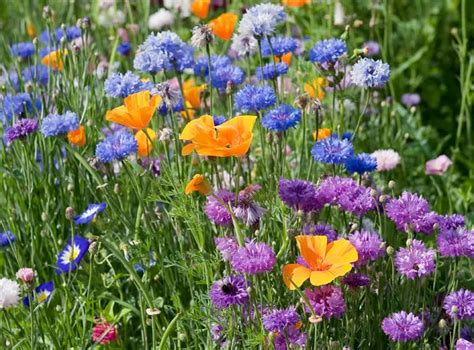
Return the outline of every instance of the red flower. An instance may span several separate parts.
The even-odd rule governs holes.
[[[110,323],[106,322],[103,322],[96,324],[93,329],[92,340],[95,342],[101,339],[99,343],[100,344],[105,344],[113,342],[117,340],[117,327],[116,325],[112,326]]]

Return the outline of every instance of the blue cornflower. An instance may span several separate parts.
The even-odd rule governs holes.
[[[271,47],[267,40],[263,40],[261,44],[261,48],[262,56],[264,57],[273,56],[271,55],[281,56],[287,53],[295,51],[297,47],[297,41],[291,37],[278,36],[270,38]]]
[[[39,39],[43,44],[49,45],[53,44],[55,38],[56,44],[59,44],[64,35],[64,32],[66,32],[66,39],[68,42],[80,37],[81,35],[81,29],[76,26],[65,27],[65,31],[60,27],[56,28],[54,32],[55,36],[54,39],[52,34],[48,31],[45,31],[40,34]]]
[[[377,163],[376,159],[372,155],[365,153],[361,153],[351,157],[346,160],[345,165],[346,170],[350,173],[354,173],[363,174],[366,172],[370,172],[374,171],[377,167]]]
[[[41,284],[37,287],[35,288],[34,292],[34,296],[39,305],[40,304],[46,302],[48,302],[54,289],[54,283],[53,281],[49,281]],[[30,305],[30,296],[28,295],[23,300],[23,304],[27,307],[31,306]]]
[[[227,120],[225,116],[221,115],[217,116],[213,116],[214,126],[217,126],[224,123]]]
[[[390,77],[390,66],[386,63],[384,63],[380,60],[374,60],[370,58],[362,58],[354,64],[350,73],[351,82],[355,85],[359,87],[364,88],[383,87],[388,81]]]
[[[151,81],[147,82],[143,82],[139,77],[131,72],[124,73],[126,74],[118,73],[114,73],[106,79],[104,86],[105,92],[107,96],[112,97],[117,97],[124,98],[132,94],[145,90],[150,90],[153,88],[153,84]]]
[[[14,234],[10,231],[6,231],[2,233],[0,233],[0,247],[6,247],[10,245],[11,245],[11,243],[15,242],[16,238]]]
[[[35,48],[33,43],[29,42],[20,42],[22,43],[18,43],[11,45],[11,52],[13,56],[18,57],[25,59],[31,57],[35,52]]]
[[[301,118],[301,114],[300,110],[296,109],[289,105],[283,104],[274,109],[267,111],[264,115],[262,119],[262,124],[264,127],[273,131],[278,131],[280,132],[288,130],[290,127],[294,127],[300,122]]]
[[[211,71],[211,85],[215,88],[219,89],[222,92],[224,92],[229,82],[234,86],[242,84],[245,78],[245,74],[243,70],[239,67],[232,65],[225,66],[219,67]]]
[[[34,82],[42,84],[44,86],[48,85],[49,73],[53,74],[54,71],[50,70],[46,65],[33,65],[23,69],[22,72],[23,81],[26,82]]]
[[[315,160],[323,163],[330,164],[342,164],[348,159],[353,156],[353,147],[350,141],[345,139],[341,140],[336,137],[332,136],[317,142],[312,148],[311,153]]]
[[[68,240],[67,244],[63,249],[58,255],[56,266],[57,266],[56,271],[58,274],[75,271],[77,267],[81,261],[88,250],[89,246],[89,241],[82,237],[75,235],[72,240]]]
[[[74,219],[74,223],[77,225],[82,224],[86,224],[90,222],[95,219],[96,215],[101,212],[106,208],[106,204],[107,203],[103,202],[102,203],[94,204],[89,204],[85,211],[79,215],[75,216]]]
[[[114,160],[121,160],[125,159],[128,155],[137,151],[137,142],[134,136],[127,132],[118,132],[109,136],[103,141],[96,146],[96,155],[101,162],[110,162]]]
[[[128,42],[123,42],[125,43],[121,43],[116,49],[119,54],[123,56],[128,56],[131,52],[132,48],[130,43]]]
[[[258,38],[261,38],[272,35],[277,25],[285,21],[287,16],[283,6],[267,3],[259,4],[248,9],[248,10],[241,19],[238,30],[240,34],[248,35],[252,35]]]
[[[0,106],[0,120],[4,123],[9,120],[14,116],[19,116],[25,113],[33,113],[33,107],[36,107],[36,109],[41,109],[41,103],[39,99],[32,99],[28,93],[21,93],[16,95],[7,94],[3,100],[3,106]]]
[[[184,103],[180,93],[179,96],[175,101],[171,101],[173,102],[172,109],[173,113],[177,113],[183,111],[184,111]],[[169,113],[169,109],[167,104],[166,103],[162,101],[158,106],[157,110],[160,115],[165,116]]]
[[[208,60],[207,56],[200,56],[196,61],[193,68],[195,75],[203,77],[208,77]],[[211,71],[225,66],[231,65],[231,61],[229,57],[222,55],[211,55]]]
[[[288,70],[288,66],[286,63],[280,62],[282,63],[271,63],[267,64],[262,67],[257,67],[256,70],[256,75],[259,80],[271,80],[275,79],[280,76],[286,74]]]
[[[240,89],[235,95],[234,102],[234,109],[244,112],[256,111],[260,111],[269,107],[273,106],[276,102],[276,96],[273,89],[267,85],[259,86],[251,85],[247,84]]]
[[[174,71],[183,72],[185,68],[190,68],[194,65],[193,51],[192,47],[184,43],[178,35],[170,31],[164,31],[154,34],[150,34],[147,38],[144,43],[140,45],[136,56],[134,60],[134,68],[144,72],[155,73],[162,71]]]
[[[327,39],[318,41],[310,50],[309,55],[310,62],[322,64],[329,63],[335,63],[339,57],[347,53],[347,45],[343,40],[334,38],[332,39]]]
[[[134,266],[135,271],[140,274],[144,273],[144,269],[142,264],[140,263],[135,263]]]
[[[76,130],[80,127],[78,118],[75,112],[67,111],[63,115],[55,114],[50,114],[42,120],[41,130],[42,134],[46,137],[55,136],[68,133],[70,131]]]

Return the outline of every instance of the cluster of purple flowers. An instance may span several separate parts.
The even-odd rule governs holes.
[[[395,257],[395,265],[399,273],[411,279],[427,276],[433,273],[436,268],[435,263],[436,254],[435,250],[425,247],[424,243],[418,240],[413,240],[407,248],[401,248],[397,253]]]
[[[310,309],[309,306],[305,305],[305,309],[307,313],[312,313],[312,310],[318,316],[328,319],[335,318],[340,318],[344,313],[346,309],[346,306],[342,291],[339,287],[331,285],[327,285],[316,288],[305,290],[305,295],[309,301],[313,310]]]
[[[384,243],[380,237],[378,233],[365,230],[360,230],[362,231],[357,231],[349,235],[348,238],[351,243],[356,249],[358,253],[358,259],[354,266],[359,267],[367,265],[369,262],[374,261],[381,257],[385,254],[385,248]]]
[[[274,340],[275,349],[287,349],[287,345],[296,345],[302,347],[304,347],[306,343],[306,335],[300,332],[298,325],[301,319],[293,306],[286,309],[278,309],[266,310],[262,318],[263,325],[266,330],[277,335]]]
[[[424,327],[422,319],[414,314],[402,311],[400,312],[391,314],[390,316],[385,318],[382,323],[382,328],[384,332],[392,341],[399,342],[404,342],[411,341],[419,339],[422,335],[424,331]]]
[[[18,139],[24,138],[38,129],[38,121],[35,119],[30,119],[26,118],[24,119],[20,119],[15,122],[12,126],[6,129],[4,135],[8,144],[9,144]]]

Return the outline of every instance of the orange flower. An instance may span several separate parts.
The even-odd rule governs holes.
[[[183,87],[184,96],[186,101],[190,101],[189,102],[193,108],[197,109],[201,107],[201,94],[206,88],[206,84],[199,85],[195,85],[194,79],[189,79],[184,82]]]
[[[143,130],[139,130],[135,135],[135,138],[137,142],[138,148],[137,152],[139,156],[144,157],[148,156],[152,149],[152,141],[156,138],[156,134],[152,129],[148,128],[147,127],[146,132],[146,134]]]
[[[321,128],[319,129],[313,133],[313,136],[314,140],[319,141],[320,141],[330,136],[331,134],[331,129],[327,128]]]
[[[311,0],[282,0],[282,4],[291,7],[301,7],[307,4],[310,4],[311,2]]]
[[[32,23],[28,19],[26,27],[28,36],[32,39],[36,37],[36,32],[34,27]]]
[[[67,49],[62,52],[58,49],[57,51],[53,51],[51,52],[47,55],[42,58],[41,63],[49,66],[53,69],[61,71],[63,68],[63,60],[62,55],[66,56],[68,53]]]
[[[204,178],[204,176],[200,174],[196,174],[188,183],[186,186],[185,190],[185,194],[189,194],[193,192],[198,192],[201,194],[206,195],[212,192],[212,188],[208,181]]]
[[[209,25],[216,36],[222,39],[227,41],[231,39],[238,17],[238,16],[233,13],[227,12],[210,21]]]
[[[147,127],[161,99],[158,95],[156,95],[150,98],[150,91],[141,91],[125,98],[124,105],[115,108],[107,112],[106,117],[107,120],[133,129],[141,130]]]
[[[211,3],[211,0],[194,0],[192,4],[191,5],[191,10],[194,15],[201,19],[205,19],[208,16],[210,3]]]
[[[317,98],[321,101],[323,99],[325,95],[324,90],[323,88],[328,86],[328,82],[325,78],[321,77],[319,77],[315,79],[310,83],[305,83],[304,87],[304,91],[312,98]]]
[[[180,136],[180,139],[192,142],[183,147],[182,151],[182,155],[189,155],[194,149],[200,155],[221,157],[238,156],[243,156],[248,150],[253,138],[252,130],[257,116],[244,115],[235,117],[216,127],[214,125],[213,116],[205,115],[197,119],[190,121],[185,127]]]
[[[189,115],[189,120],[193,120],[196,112],[192,105],[191,104],[187,99],[185,102],[187,110],[187,114],[186,111],[186,110],[181,111],[180,114],[184,119],[187,119]]]
[[[288,65],[289,66],[291,65],[292,57],[292,53],[290,52],[287,53],[281,56],[281,59],[279,56],[275,56],[275,61],[278,62],[282,61]]]
[[[67,136],[69,143],[78,146],[84,146],[86,143],[86,136],[84,126],[81,125],[77,130],[75,130],[68,132]]]
[[[327,236],[312,236],[300,235],[296,237],[299,250],[306,264],[289,264],[284,266],[282,272],[284,282],[289,289],[293,290],[300,286],[308,279],[310,279],[310,283],[315,286],[319,286],[328,284],[336,278],[344,275],[352,269],[352,263],[358,260],[358,254],[355,248],[348,240],[340,239],[327,244]]]

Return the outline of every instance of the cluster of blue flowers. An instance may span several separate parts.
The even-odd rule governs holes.
[[[282,104],[274,109],[267,111],[264,115],[262,119],[262,125],[269,130],[281,132],[285,131],[292,127],[294,127],[300,122],[301,118],[301,111],[286,104]]]
[[[41,108],[41,103],[39,99],[32,99],[28,93],[20,93],[16,95],[8,94],[4,97],[2,105],[0,107],[0,120],[2,123],[6,123],[12,119],[15,115],[17,117],[26,114],[32,114],[35,109],[40,112]]]
[[[256,71],[256,75],[259,80],[273,80],[280,76],[281,76],[287,73],[289,67],[286,63],[280,62],[282,63],[271,63],[267,64],[262,67],[257,67]]]
[[[63,114],[50,114],[45,118],[43,119],[41,127],[41,133],[46,137],[56,136],[70,132],[79,128],[79,121],[75,112],[67,111]]]
[[[129,154],[136,152],[138,147],[137,142],[135,138],[131,133],[124,131],[118,132],[109,136],[103,141],[99,143],[96,147],[96,156],[100,161],[105,163],[110,162],[116,160],[122,160],[126,158]]]
[[[124,98],[132,94],[142,91],[146,90],[150,90],[154,87],[152,81],[144,82],[136,75],[131,72],[127,72],[126,74],[118,73],[114,73],[105,81],[104,88],[107,96],[112,97],[117,97]]]
[[[318,41],[311,49],[309,52],[309,58],[311,62],[321,64],[331,63],[335,63],[341,56],[347,53],[347,45],[343,40],[334,38],[332,39],[327,39]]]

